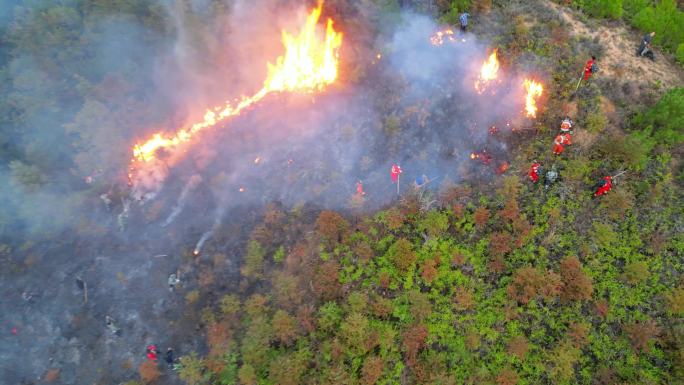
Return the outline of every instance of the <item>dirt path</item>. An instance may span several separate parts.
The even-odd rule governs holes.
[[[640,34],[628,28],[622,23],[607,26],[598,24],[595,29],[580,20],[575,11],[552,2],[548,0],[549,7],[557,11],[560,15],[571,27],[571,34],[578,36],[584,36],[597,40],[605,49],[605,53],[599,59],[598,63],[602,76],[619,78],[636,83],[648,83],[660,81],[662,87],[666,89],[684,85],[684,71],[681,66],[664,55],[660,50],[656,49],[656,61],[652,62],[645,58],[636,57],[635,52],[641,38]]]

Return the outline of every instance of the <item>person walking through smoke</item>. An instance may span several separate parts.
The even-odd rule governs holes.
[[[151,361],[157,361],[158,355],[158,353],[156,345],[151,344],[153,345],[148,345],[146,349],[146,357]]]
[[[461,31],[464,33],[467,32],[468,23],[469,13],[464,11],[459,17]]]
[[[119,336],[120,334],[120,330],[114,323],[114,322],[113,318],[107,315],[106,314],[105,319],[106,325],[107,327],[113,335]]]
[[[173,368],[174,362],[174,352],[172,348],[170,347],[169,347],[166,352],[165,357],[165,362],[166,362],[168,367],[171,368]]]
[[[180,284],[181,280],[177,277],[176,273],[173,273],[169,275],[167,282],[169,287],[169,291],[173,292],[175,290],[176,286]]]

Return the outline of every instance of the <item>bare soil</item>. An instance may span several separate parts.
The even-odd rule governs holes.
[[[601,44],[605,49],[605,54],[598,58],[598,63],[602,77],[611,77],[639,84],[647,84],[660,83],[660,87],[667,89],[684,85],[684,71],[681,66],[674,61],[672,57],[657,49],[653,49],[656,55],[655,62],[643,57],[637,57],[635,53],[643,35],[621,22],[603,22],[590,25],[582,21],[578,12],[555,3],[548,1],[548,6],[559,14],[570,27],[570,34],[579,37],[585,37]]]

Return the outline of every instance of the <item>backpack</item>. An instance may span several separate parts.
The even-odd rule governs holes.
[[[591,66],[591,73],[595,73],[599,71],[599,68],[598,67],[594,62]]]

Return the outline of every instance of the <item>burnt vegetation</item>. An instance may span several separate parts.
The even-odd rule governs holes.
[[[586,56],[603,54],[601,44],[575,35],[554,7],[571,5],[587,23],[613,23],[598,18],[622,19],[639,28],[650,28],[658,17],[669,22],[656,27],[665,60],[684,59],[680,9],[671,1],[559,1],[552,5],[545,1],[326,1],[326,10],[344,32],[347,58],[340,76],[363,97],[364,117],[329,123],[334,141],[363,137],[365,152],[346,164],[329,164],[323,148],[278,149],[279,167],[240,179],[219,167],[195,189],[176,225],[159,227],[175,197],[127,208],[125,169],[137,127],[152,127],[165,119],[160,105],[179,101],[150,101],[154,61],[143,52],[168,49],[181,29],[171,19],[181,17],[198,40],[195,56],[214,43],[209,21],[230,13],[232,1],[177,1],[175,14],[154,1],[76,1],[0,7],[0,33],[8,48],[0,48],[0,160],[0,198],[0,280],[0,327],[0,382],[11,384],[60,383],[229,385],[286,384],[684,384],[684,205],[682,200],[684,123],[683,85],[602,77],[600,72],[574,92]],[[444,25],[458,25],[458,15],[469,9],[472,33],[499,50],[502,67],[535,72],[547,88],[536,119],[520,130],[491,134],[453,134],[452,118],[467,120],[467,105],[450,96],[461,80],[429,79],[439,99],[409,91],[412,80],[394,72],[380,58],[406,19],[422,13]],[[406,176],[400,195],[389,181],[387,161],[398,158],[450,174],[418,190]],[[230,206],[216,196],[235,180],[262,187],[248,203]],[[566,114],[575,119],[575,143],[560,156],[551,156],[551,141]],[[126,53],[94,46],[103,36],[124,31],[142,52]],[[531,183],[526,175],[533,159],[558,172],[561,179],[547,187]],[[607,195],[593,200],[591,187],[600,177],[627,170]],[[471,151],[490,148],[496,167],[506,160],[504,171],[466,158]],[[231,151],[264,139],[258,134],[239,130]],[[181,191],[177,181],[201,168],[201,156],[172,178],[170,190]],[[153,342],[161,345],[159,361],[146,360],[143,347]],[[308,194],[276,193],[284,185],[277,175]],[[358,175],[363,175],[367,196],[351,194]],[[163,362],[166,346],[173,346],[178,358],[170,366]],[[292,153],[300,156],[309,168],[290,169]],[[211,234],[201,252],[193,248],[202,234]],[[106,314],[121,331],[113,333],[104,324]],[[240,125],[264,123],[251,114]],[[179,278],[177,286],[166,285],[171,272]],[[140,25],[139,34],[126,28]]]

